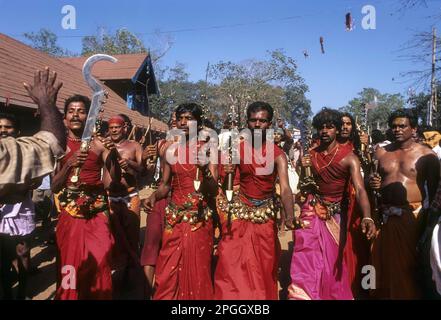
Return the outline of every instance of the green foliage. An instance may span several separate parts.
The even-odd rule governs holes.
[[[161,92],[160,96],[151,98],[151,103],[152,113],[160,119],[166,122],[168,122],[170,115],[176,106],[184,102],[193,101],[198,100],[199,84],[189,81],[189,75],[185,69],[185,65],[181,63],[176,63],[174,67],[157,68],[156,77],[157,75],[158,84]]]
[[[363,104],[373,104],[376,96],[377,102],[376,107],[368,111],[368,115],[367,124],[371,130],[378,128],[386,131],[388,117],[391,112],[398,109],[404,108],[405,103],[401,94],[382,94],[379,90],[372,88],[364,88],[362,92],[359,93],[357,97],[349,101],[348,105],[340,108],[340,111],[351,113],[354,117],[358,119],[358,124],[363,117]]]
[[[143,53],[147,51],[142,41],[135,35],[126,29],[119,29],[113,34],[106,34],[101,37],[97,36],[87,36],[82,39],[82,56],[88,56],[99,53],[103,53],[111,55],[124,54]]]
[[[426,125],[427,121],[428,104],[430,100],[430,93],[421,92],[420,94],[414,95],[409,98],[409,104],[413,106],[419,118],[419,120],[422,125]],[[437,83],[437,111],[433,112],[432,122],[432,126],[436,128],[441,128],[441,84]]]
[[[294,59],[288,56],[280,49],[269,52],[269,60],[249,60],[241,63],[227,62],[222,61],[214,65],[210,69],[210,75],[213,79],[218,81],[215,91],[217,105],[222,106],[225,115],[221,118],[225,119],[229,106],[234,105],[239,114],[241,126],[245,125],[244,124],[246,108],[249,103],[259,100],[269,102],[274,108],[276,117],[288,120],[295,118],[308,118],[311,114],[310,102],[305,98],[305,93],[309,90],[302,77],[298,74],[297,65]]]
[[[24,36],[31,46],[36,49],[56,57],[71,56],[75,56],[75,54],[64,49],[58,45],[58,38],[56,34],[49,30],[44,28],[35,33],[34,32],[24,33]]]
[[[194,82],[189,80],[189,75],[182,63],[177,63],[171,67],[161,67],[157,62],[171,48],[173,41],[169,38],[164,38],[159,35],[157,37],[161,44],[159,48],[151,50],[152,58],[155,64],[155,72],[161,94],[157,97],[150,97],[152,114],[161,120],[167,122],[172,111],[178,105],[184,102],[193,101],[204,105],[207,110],[207,117],[220,129],[233,104],[239,113],[242,126],[245,125],[246,108],[251,102],[261,100],[269,103],[275,108],[275,118],[281,118],[293,124],[297,127],[309,119],[312,114],[309,100],[304,95],[309,90],[303,79],[298,73],[296,61],[281,50],[268,51],[268,58],[264,60],[250,60],[240,63],[228,61],[221,61],[207,69],[207,74],[213,82],[201,81]],[[82,39],[82,55],[87,56],[98,53],[105,53],[111,55],[147,52],[143,42],[131,32],[125,29],[119,29],[113,34],[107,34],[100,36],[87,36]],[[72,55],[57,45],[57,35],[43,28],[38,34],[30,33],[26,35],[35,48],[56,56]]]

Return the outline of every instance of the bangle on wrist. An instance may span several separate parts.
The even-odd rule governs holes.
[[[362,219],[362,223],[364,220],[372,221],[370,222],[375,223],[373,219],[369,217],[363,217]]]

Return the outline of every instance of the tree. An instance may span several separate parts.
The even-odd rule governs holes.
[[[430,88],[432,72],[432,53],[433,37],[432,30],[429,31],[419,32],[414,35],[411,40],[406,43],[401,49],[401,53],[399,57],[412,63],[416,68],[399,74],[409,81],[415,89],[419,89],[426,90]],[[436,40],[436,56],[439,57],[441,53],[441,40],[438,36]],[[435,66],[435,75],[439,78],[441,69],[439,66]]]
[[[199,92],[198,88],[201,84],[190,82],[189,79],[189,75],[185,69],[185,65],[178,62],[172,67],[160,68],[156,75],[161,92],[160,96],[153,97],[151,101],[152,114],[156,116],[161,120],[167,122],[173,110],[181,103],[191,101],[197,101],[199,98]]]
[[[417,115],[418,115],[419,121],[423,126],[427,124],[427,114],[428,104],[430,100],[431,95],[428,93],[421,92],[418,94],[413,95],[408,99],[408,103],[414,107]],[[436,91],[437,93],[437,111],[433,112],[432,122],[432,126],[438,128],[441,126],[441,84],[438,82]]]
[[[296,87],[288,87],[285,91],[285,96],[287,103],[287,105],[292,106],[291,111],[291,115],[290,120],[291,124],[293,124],[295,128],[301,128],[302,124],[307,127],[310,127],[310,119],[312,115],[311,105],[310,104],[310,100],[306,99],[303,90]]]
[[[58,45],[58,38],[56,34],[49,30],[44,28],[35,33],[34,32],[24,33],[24,37],[29,41],[31,46],[36,49],[56,57],[71,56],[76,56],[73,53],[63,48]]]
[[[367,124],[370,129],[387,129],[387,121],[390,113],[395,110],[404,108],[405,103],[401,94],[381,94],[377,89],[371,88],[364,88],[362,92],[359,93],[357,97],[349,101],[349,104],[339,109],[342,111],[351,113],[358,121],[359,125],[363,116],[363,104],[369,104],[374,105],[374,101],[376,101],[376,107],[368,111],[368,115]]]
[[[126,29],[122,28],[123,29],[118,29],[114,35],[110,34],[110,35],[105,34],[101,36],[87,36],[82,39],[82,55],[87,56],[99,53],[103,53],[111,55],[123,54],[142,53],[147,52],[142,40],[132,33]]]
[[[265,101],[269,103],[274,107],[276,116],[287,120],[292,118],[292,114],[299,113],[296,109],[300,108],[309,116],[311,112],[309,103],[303,95],[309,90],[303,79],[297,72],[297,64],[295,60],[287,55],[281,50],[269,51],[269,59],[264,61],[254,60],[245,61],[241,63],[227,62],[222,61],[212,66],[209,73],[211,77],[219,82],[214,88],[216,99],[216,105],[222,108],[215,108],[219,116],[224,120],[230,106],[234,105],[239,116],[240,125],[244,125],[245,114],[247,105],[251,102],[259,100]]]

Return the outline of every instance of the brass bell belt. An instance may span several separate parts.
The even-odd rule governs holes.
[[[179,206],[172,202],[170,202],[165,210],[165,215],[166,227],[169,228],[175,227],[174,226],[179,223],[188,223],[192,225],[195,225],[202,222],[207,221],[212,217],[213,211],[208,207],[204,208],[202,216],[199,216],[199,212],[196,210],[190,210],[183,207]]]
[[[232,220],[238,219],[252,222],[258,224],[263,224],[271,220],[275,220],[279,205],[274,202],[273,198],[272,198],[261,201],[262,203],[258,206],[250,206],[245,203],[241,200],[240,196],[236,195],[233,199],[232,203],[228,203],[227,199],[223,197],[219,199],[217,204],[223,212],[229,212],[232,216]]]
[[[329,216],[331,217],[337,214],[341,213],[341,203],[339,202],[332,202],[322,201],[322,203],[326,208]]]

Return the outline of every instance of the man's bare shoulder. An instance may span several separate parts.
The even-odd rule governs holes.
[[[141,144],[136,141],[132,140],[127,140],[128,142],[128,144],[127,144],[130,148],[135,149],[142,149]]]
[[[428,146],[419,144],[416,143],[416,146],[414,150],[415,153],[420,153],[422,155],[432,155],[436,156],[436,153],[431,149]]]
[[[358,165],[360,164],[358,156],[353,152],[349,152],[341,161],[340,163],[343,165],[348,166],[348,167],[353,166],[358,164]]]

